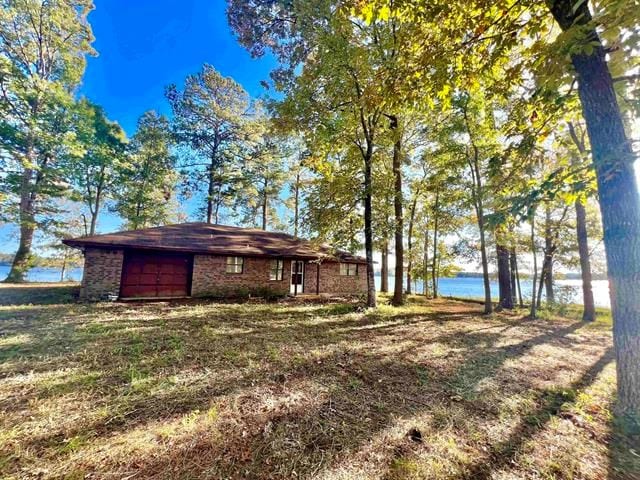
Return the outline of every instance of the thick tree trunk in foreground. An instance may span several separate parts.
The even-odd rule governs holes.
[[[497,250],[498,277],[499,289],[500,306],[505,309],[513,309],[512,278],[510,267],[509,249],[503,245],[497,244],[496,248]]]
[[[592,29],[585,40],[591,46],[582,53],[574,53],[571,58],[579,83],[579,94],[590,140],[597,179],[604,234],[613,321],[613,333],[616,352],[617,380],[619,409],[624,414],[636,417],[640,416],[640,294],[640,201],[633,164],[633,155],[625,131],[605,53],[596,31]],[[573,24],[586,25],[592,20],[588,2],[577,3],[571,0],[549,1],[552,14],[563,30],[571,28]]]
[[[387,293],[389,289],[388,284],[388,277],[389,273],[388,260],[389,252],[388,247],[388,243],[389,242],[385,241],[382,248],[381,255],[381,286],[380,291],[386,293]]]
[[[399,306],[404,303],[403,290],[404,266],[403,229],[404,229],[403,216],[402,172],[401,171],[401,142],[398,131],[398,120],[395,115],[388,116],[390,123],[390,128],[398,137],[394,143],[393,152],[394,195],[394,210],[395,220],[394,224],[395,242],[395,273],[394,292],[392,300],[392,305]]]
[[[590,256],[588,244],[588,237],[586,225],[586,213],[585,208],[580,201],[575,201],[576,219],[576,230],[579,254],[581,271],[583,298],[583,314],[582,319],[586,322],[590,322],[595,320],[595,306],[592,288],[592,277],[590,261]]]

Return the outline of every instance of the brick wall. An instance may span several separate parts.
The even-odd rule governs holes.
[[[283,295],[289,293],[291,277],[291,261],[284,260],[282,281],[269,281],[271,259],[244,257],[244,270],[242,274],[226,273],[226,256],[194,255],[192,286],[192,296],[227,296],[241,289],[250,292],[262,289],[268,289]],[[80,293],[81,298],[91,300],[103,299],[110,295],[119,295],[123,256],[123,250],[86,248],[84,273]],[[358,265],[358,276],[340,276],[340,264],[336,262],[320,263],[320,293],[333,294],[366,294],[366,265]],[[304,293],[315,295],[318,264],[308,261],[305,266]]]
[[[80,293],[80,298],[90,300],[95,300],[104,299],[109,295],[119,295],[120,284],[123,261],[123,251],[121,250],[88,248],[84,251],[84,270]]]
[[[366,265],[358,264],[358,274],[355,276],[348,276],[340,275],[340,263],[336,262],[325,262],[320,265],[320,287],[319,292],[329,294],[354,294],[358,295],[366,293],[367,286],[366,273]],[[316,294],[317,272],[318,265],[315,263],[307,263],[305,271],[305,293]]]
[[[283,272],[283,277],[281,281],[269,281],[271,259],[263,258],[244,257],[244,271],[240,274],[226,272],[226,256],[200,255],[195,255],[194,259],[192,283],[192,296],[224,296],[232,294],[234,290],[242,289],[250,291],[262,289],[269,289],[283,295],[288,293],[291,276],[291,262],[284,259]]]
[[[304,288],[304,294],[317,294],[316,286],[317,272],[318,264],[313,262],[306,262],[305,265]]]

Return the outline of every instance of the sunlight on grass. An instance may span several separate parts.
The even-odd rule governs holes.
[[[611,339],[608,330],[555,316],[533,322],[514,315],[482,316],[478,304],[417,298],[398,310],[385,305],[373,311],[360,309],[357,304],[176,303],[78,305],[66,302],[27,307],[0,307],[0,351],[6,354],[0,369],[0,478],[80,478],[105,475],[115,478],[254,478],[383,479],[522,478],[565,478],[600,479],[615,471],[624,476],[640,466],[627,438],[612,430],[611,404],[615,390],[615,371],[610,354]]]

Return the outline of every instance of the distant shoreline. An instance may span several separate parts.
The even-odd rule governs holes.
[[[581,280],[581,273],[570,272],[568,273],[555,273],[555,280]],[[482,278],[483,274],[480,272],[458,272],[457,274],[450,277],[439,277],[442,278]],[[606,275],[593,275],[592,280],[606,280],[608,279]],[[531,279],[531,274],[521,274],[521,279]],[[497,279],[497,273],[490,273],[490,279]],[[375,273],[375,277],[381,277],[381,272],[377,271]],[[394,278],[393,272],[390,272],[389,278]]]

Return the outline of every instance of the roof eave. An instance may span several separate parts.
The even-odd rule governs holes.
[[[186,247],[164,246],[135,245],[120,243],[111,243],[84,241],[81,239],[69,239],[62,241],[64,244],[74,248],[83,248],[88,247],[92,248],[113,249],[149,250],[160,251],[166,251],[220,256],[229,255],[263,258],[287,258],[309,260],[316,260],[336,262],[348,262],[353,263],[366,264],[366,259],[350,258],[344,259],[334,256],[322,254],[315,255],[309,254],[302,254],[255,252],[248,252],[240,250],[229,249],[222,252],[217,252],[206,249],[202,249]]]

